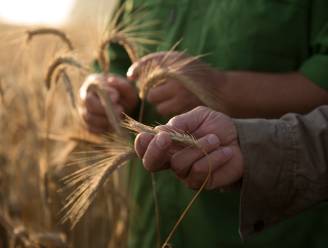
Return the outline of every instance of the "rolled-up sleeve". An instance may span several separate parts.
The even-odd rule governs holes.
[[[292,216],[323,200],[328,199],[328,106],[324,106],[305,116],[289,114],[278,120],[252,119],[248,120],[235,120],[239,135],[241,149],[244,157],[245,169],[241,190],[240,209],[240,232],[243,237],[262,230],[274,224]]]
[[[328,8],[328,1],[324,0],[311,0],[311,6],[310,23],[308,27],[309,31],[309,52],[311,56],[301,65],[300,70],[301,73],[313,82],[324,89],[328,90],[328,25],[328,18],[327,14]]]

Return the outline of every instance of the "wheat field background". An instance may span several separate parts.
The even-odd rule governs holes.
[[[104,27],[105,19],[111,14],[115,1],[98,1],[78,0],[72,12],[70,21],[59,29],[65,32],[75,46],[74,52],[68,52],[66,47],[57,37],[47,36],[37,37],[28,43],[26,31],[38,28],[29,26],[17,26],[4,23],[0,23],[0,211],[0,247],[125,247],[126,233],[124,218],[113,221],[114,216],[119,216],[116,211],[123,204],[113,192],[108,193],[108,188],[104,188],[91,208],[78,225],[72,231],[69,224],[61,222],[63,201],[68,193],[61,190],[62,184],[60,179],[71,169],[67,164],[71,162],[70,152],[88,149],[88,144],[75,142],[64,137],[70,134],[81,134],[83,127],[77,113],[77,109],[73,108],[67,86],[59,81],[52,93],[45,88],[45,79],[49,65],[57,56],[65,56],[69,53],[77,60],[86,65],[90,65],[94,59]],[[87,73],[72,68],[67,71],[73,87],[72,91],[77,99],[78,90]],[[58,139],[52,140],[43,138],[48,127],[50,133],[60,134]]]

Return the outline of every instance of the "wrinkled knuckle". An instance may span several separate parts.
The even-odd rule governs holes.
[[[172,164],[172,159],[170,163],[172,169],[178,177],[185,177],[186,175],[186,169],[180,165],[182,164],[180,163],[173,162]]]
[[[209,110],[208,109],[208,108],[204,106],[198,106],[193,110],[201,112]]]
[[[221,162],[222,164],[222,160],[225,160],[225,155],[222,150],[223,149],[218,149],[214,151],[213,154],[213,159],[212,159],[214,164],[219,165],[220,165]]]
[[[193,166],[191,170],[191,173],[197,176],[200,175],[204,175],[202,174],[206,173],[204,166],[200,162],[196,162]]]
[[[178,156],[175,154],[173,154],[170,159],[170,162],[171,166],[176,167],[179,163],[179,156]]]

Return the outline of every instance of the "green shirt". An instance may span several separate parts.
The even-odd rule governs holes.
[[[178,49],[185,50],[191,55],[208,54],[203,60],[220,70],[245,70],[263,72],[282,72],[299,71],[319,86],[328,89],[328,0],[182,0],[128,0],[131,8],[142,4],[148,6],[154,19],[161,22],[160,28],[163,32],[161,44],[154,50],[169,50],[178,40],[182,39]],[[328,236],[325,230],[328,225],[328,208],[323,205],[282,223],[242,243],[238,233],[239,209],[239,192],[222,193],[211,191],[202,193],[186,218],[179,227],[172,241],[173,247],[298,247],[324,247],[328,242]],[[133,198],[136,204],[132,214],[129,247],[155,248],[155,218],[150,177],[139,162],[133,165],[136,170],[132,187]],[[161,219],[161,233],[163,241],[194,193],[179,182],[170,171],[156,173]],[[124,73],[129,65],[126,55],[118,48],[113,55],[112,71]],[[148,107],[145,113],[145,121],[152,124],[166,121],[155,113],[152,107]],[[254,230],[261,230],[262,219],[254,223]]]

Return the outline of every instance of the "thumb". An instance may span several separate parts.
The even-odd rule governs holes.
[[[139,76],[139,72],[141,67],[141,62],[136,62],[134,63],[129,67],[126,75],[128,79],[129,80],[133,81],[137,80]]]
[[[156,52],[147,55],[143,57],[138,61],[132,64],[129,68],[126,75],[128,79],[134,81],[138,79],[140,74],[141,68],[147,64],[154,61],[158,62],[159,61],[165,57],[166,52]]]
[[[170,127],[192,134],[199,128],[206,118],[208,114],[210,111],[210,109],[206,107],[200,106],[190,111],[174,117],[170,119],[167,125]]]

